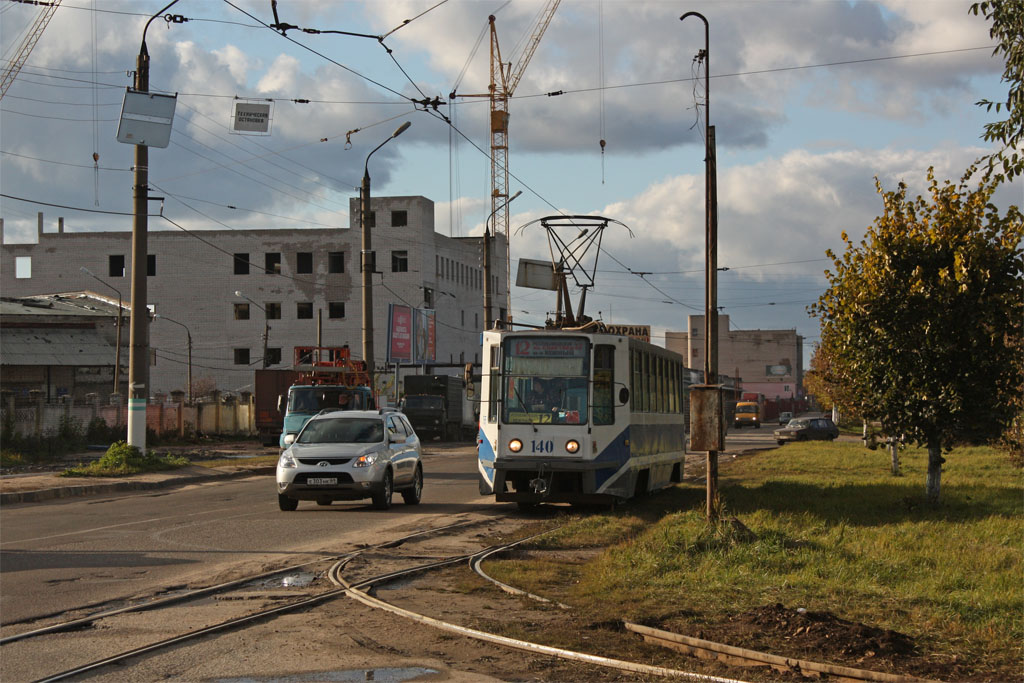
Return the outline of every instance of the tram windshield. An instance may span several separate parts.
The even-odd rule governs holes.
[[[514,424],[586,424],[588,419],[589,344],[585,338],[561,338],[549,336],[525,337],[510,338],[505,341],[503,376],[505,397],[503,401],[502,422]]]

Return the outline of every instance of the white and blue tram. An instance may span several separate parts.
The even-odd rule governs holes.
[[[682,481],[686,449],[685,418],[688,376],[681,356],[654,345],[622,335],[551,329],[547,330],[492,330],[483,333],[483,361],[488,364],[482,374],[478,464],[481,494],[526,507],[545,502],[609,504]]]

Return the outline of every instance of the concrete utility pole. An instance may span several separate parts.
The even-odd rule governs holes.
[[[367,155],[364,167],[364,174],[360,191],[361,255],[360,265],[362,276],[362,355],[372,382],[375,370],[374,347],[372,277],[375,265],[369,221],[370,205],[370,191],[371,183],[368,171],[368,164],[371,156],[388,142],[397,137],[410,127],[411,122],[406,121],[397,128],[395,132],[376,147]]]
[[[149,320],[147,284],[148,248],[148,145],[136,143],[134,157],[132,262],[128,412],[127,439],[129,445],[137,447],[142,452],[146,452],[146,413],[149,391],[149,349],[148,326]],[[149,92],[149,75],[150,59],[146,42],[146,33],[153,20],[179,1],[173,0],[146,22],[135,71],[134,90],[144,93]]]
[[[523,192],[518,191],[490,214],[485,222],[485,229],[483,241],[483,254],[482,258],[484,274],[483,290],[484,298],[484,330],[491,329],[493,319],[491,314],[492,308],[491,273],[492,275],[491,260],[491,245],[492,235],[489,225],[496,212],[506,207]]]
[[[705,48],[696,58],[704,61],[705,73],[705,151],[706,269],[705,326],[705,385],[718,385],[718,325],[717,302],[717,196],[715,130],[710,124],[710,100],[709,77],[710,70],[709,47],[709,25],[707,19],[699,12],[688,12],[680,17],[681,22],[690,16],[695,16],[703,21],[705,29]],[[718,450],[708,450],[706,458],[706,515],[709,522],[717,519],[719,512],[718,471]],[[718,429],[722,429],[721,400],[716,403],[718,413],[713,420]]]

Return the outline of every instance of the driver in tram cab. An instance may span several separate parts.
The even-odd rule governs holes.
[[[558,411],[559,398],[557,388],[553,387],[549,382],[539,379],[535,379],[533,385],[529,402],[529,406],[541,406],[545,410],[549,410]]]

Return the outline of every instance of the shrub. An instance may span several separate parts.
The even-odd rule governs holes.
[[[61,476],[114,476],[175,469],[186,466],[191,463],[186,457],[167,455],[161,457],[151,453],[142,453],[138,447],[128,444],[124,441],[117,441],[110,446],[105,454],[96,462],[83,466],[66,470]]]

